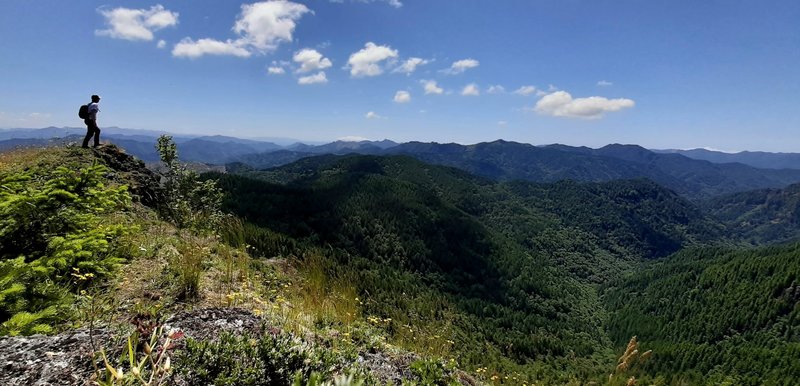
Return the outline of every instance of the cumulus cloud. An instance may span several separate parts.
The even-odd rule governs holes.
[[[159,42],[157,44],[157,48],[162,49],[166,47],[166,41],[164,40],[159,40]]]
[[[224,42],[213,39],[200,39],[195,41],[190,38],[185,38],[173,47],[172,55],[178,57],[183,57],[195,59],[205,55],[227,55],[241,57],[247,57],[251,56],[251,52],[237,41],[233,41],[229,40]]]
[[[370,119],[383,119],[384,117],[372,111],[369,111],[369,112],[365,114],[365,118]]]
[[[480,94],[478,87],[475,83],[473,83],[465,86],[462,90],[461,95],[464,96],[479,96]]]
[[[436,81],[434,80],[422,80],[421,82],[423,85],[425,94],[443,94],[444,90],[438,86]]]
[[[328,82],[326,75],[324,71],[321,71],[316,74],[298,78],[298,84],[303,85],[319,84],[323,84]]]
[[[403,73],[409,75],[415,71],[418,66],[424,65],[429,63],[429,61],[421,58],[413,57],[408,59],[400,66],[394,69],[393,72],[398,73]]]
[[[147,9],[131,9],[122,7],[111,9],[99,9],[98,11],[105,19],[105,23],[108,28],[101,30],[95,30],[95,34],[99,36],[106,36],[117,39],[150,41],[154,39],[154,31],[177,25],[179,14],[165,9],[162,5],[158,4]]]
[[[613,84],[612,82],[604,80],[601,80],[597,82],[597,86],[605,87],[610,86],[614,85]]]
[[[516,94],[524,96],[528,96],[537,92],[537,88],[535,86],[527,85],[528,86],[523,86],[513,92]]]
[[[499,85],[492,85],[487,89],[487,93],[492,94],[501,94],[505,92],[505,88],[503,86]]]
[[[230,55],[242,57],[247,57],[254,53],[261,54],[272,52],[283,42],[291,42],[297,22],[303,15],[312,11],[304,5],[282,0],[274,0],[242,5],[240,13],[234,25],[233,30],[239,37],[222,41],[216,39],[206,38],[195,41],[190,38],[186,38],[176,45],[172,52],[173,56],[195,58],[208,54],[213,55]]]
[[[296,21],[311,10],[304,5],[287,1],[265,1],[257,3],[241,5],[242,11],[233,28],[234,32],[239,33],[247,44],[257,50],[264,52],[274,51],[281,42],[290,42],[293,38],[293,33],[296,26]]]
[[[542,97],[536,104],[533,110],[540,114],[561,117],[592,119],[597,119],[602,118],[605,113],[619,111],[626,108],[632,108],[635,104],[634,100],[624,98],[610,99],[603,97],[595,96],[584,98],[574,98],[568,93],[564,91],[556,91]]]
[[[305,48],[295,53],[293,57],[294,62],[300,64],[300,68],[296,71],[299,73],[305,73],[325,69],[332,66],[332,62],[317,51],[313,49]]]
[[[291,67],[291,62],[287,61],[277,61],[273,60],[267,68],[268,74],[273,75],[282,75],[286,73],[286,69]]]
[[[479,66],[479,61],[474,59],[469,58],[454,62],[449,69],[443,70],[444,73],[451,74],[459,74],[464,72],[469,69],[474,68]]]
[[[348,62],[351,76],[356,77],[369,77],[379,75],[383,73],[383,69],[380,64],[388,59],[393,59],[398,57],[398,51],[388,46],[379,46],[371,42],[367,42],[364,48],[350,55]]]
[[[407,103],[411,101],[411,96],[409,92],[400,90],[402,91],[397,91],[394,97],[394,102],[399,103]]]

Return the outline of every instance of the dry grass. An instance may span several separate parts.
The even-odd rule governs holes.
[[[22,148],[0,153],[0,172],[10,172],[17,171],[23,167],[23,165],[29,165],[37,163],[38,159],[42,158],[41,155],[45,150],[44,148]]]

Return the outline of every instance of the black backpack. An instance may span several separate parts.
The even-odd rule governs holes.
[[[81,105],[79,109],[79,113],[78,114],[79,118],[84,119],[84,120],[89,118],[88,105],[89,104],[84,104],[86,105]]]

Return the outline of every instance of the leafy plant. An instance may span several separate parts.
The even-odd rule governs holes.
[[[96,163],[75,171],[62,165],[52,170],[32,169],[0,176],[0,246],[0,298],[0,334],[21,334],[44,333],[52,331],[51,323],[55,322],[73,300],[75,292],[109,276],[125,258],[113,242],[129,230],[122,224],[103,221],[111,213],[128,207],[130,199],[126,186],[105,186],[107,167]],[[80,277],[72,276],[79,271]]]
[[[452,370],[439,361],[434,359],[427,358],[414,361],[410,367],[412,372],[418,379],[418,386],[442,386],[461,385],[452,374]]]
[[[104,364],[105,369],[96,369],[96,383],[102,386],[119,386],[126,385],[159,386],[171,384],[169,377],[172,371],[170,350],[174,348],[173,342],[183,337],[183,332],[172,330],[164,334],[163,327],[157,327],[150,335],[149,342],[145,342],[141,345],[142,349],[138,352],[138,335],[134,334],[128,337],[126,354],[128,361],[128,372],[123,365],[114,368],[104,350],[99,351]]]
[[[178,158],[177,147],[171,136],[163,135],[158,138],[156,146],[162,161],[166,168],[163,183],[166,194],[166,201],[161,208],[162,215],[180,228],[188,228],[198,231],[215,231],[223,215],[220,209],[223,193],[217,186],[215,181],[199,179],[198,174],[179,163]]]
[[[287,333],[274,331],[255,338],[225,334],[215,341],[188,341],[185,349],[176,361],[179,374],[191,384],[204,385],[209,384],[220,385],[272,385],[281,384],[288,385],[299,380],[309,380],[308,385],[319,385],[315,382],[331,376],[332,369],[338,369],[346,360],[330,350],[302,340]]]

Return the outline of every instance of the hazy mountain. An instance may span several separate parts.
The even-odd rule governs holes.
[[[800,170],[779,170],[759,169],[741,164],[715,164],[707,161],[695,160],[676,154],[658,154],[636,145],[609,145],[599,149],[553,145],[541,147],[504,141],[466,145],[411,142],[387,149],[387,153],[407,154],[427,162],[457,167],[479,175],[501,180],[520,179],[539,181],[555,181],[565,179],[581,181],[607,181],[616,179],[647,178],[690,198],[700,198],[741,191],[770,187],[780,187],[800,181]]]
[[[0,129],[0,140],[19,139],[39,139],[62,138],[72,135],[86,135],[86,129],[64,127],[66,128],[50,127],[37,129]]]
[[[610,157],[637,163],[649,169],[659,171],[681,181],[686,184],[686,190],[682,191],[665,183],[664,185],[693,197],[709,197],[729,193],[762,188],[778,188],[800,181],[800,170],[783,170],[761,169],[739,163],[718,164],[707,161],[693,159],[677,154],[659,154],[636,145],[627,145],[613,144],[597,149],[592,149],[581,147],[558,146],[559,150]]]
[[[26,129],[22,128],[18,129],[0,129],[0,140],[30,138],[48,139],[53,138],[63,138],[72,135],[86,135],[86,127],[48,127],[39,129]],[[121,128],[120,127],[101,127],[102,135],[113,135],[132,136],[140,138],[156,138],[161,135],[169,133],[159,131]],[[174,135],[175,138],[190,138],[197,137],[196,135]]]
[[[289,146],[282,150],[270,151],[253,154],[247,154],[236,158],[233,162],[242,162],[254,168],[259,169],[269,168],[284,165],[306,157],[323,154],[346,154],[350,153],[365,154],[381,154],[399,144],[389,140],[382,141],[337,141],[323,145],[315,146],[302,143],[296,143]]]
[[[273,151],[280,149],[284,147],[271,142],[259,141],[247,139],[243,139],[227,136],[216,135],[214,136],[203,136],[195,138],[194,140],[198,140],[223,144],[238,144],[247,146],[248,149],[255,149],[259,152]]]
[[[688,150],[670,149],[665,150],[651,150],[657,153],[669,153],[680,154],[693,159],[704,160],[716,163],[731,163],[735,162],[744,164],[755,167],[769,169],[800,169],[800,153],[786,153],[756,152],[746,151],[735,153],[728,153],[703,149],[692,149]]]

